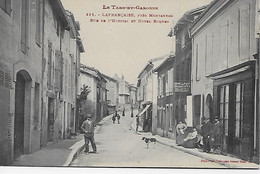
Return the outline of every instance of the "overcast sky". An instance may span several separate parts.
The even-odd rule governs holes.
[[[186,11],[208,4],[213,0],[61,0],[65,8],[73,13],[76,20],[80,22],[81,29],[80,34],[84,44],[85,52],[81,57],[81,63],[90,66],[95,67],[103,73],[113,77],[116,74],[120,75],[124,74],[126,80],[136,85],[138,75],[150,59],[162,56],[170,53],[174,47],[172,38],[168,37],[167,36],[173,26]],[[171,21],[168,23],[118,23],[90,22],[90,19],[110,19],[114,19],[129,20],[133,19],[152,20],[160,20]],[[109,6],[114,5],[121,7],[133,7],[137,6],[144,7],[158,7],[158,10],[138,10],[134,9],[130,10],[103,9],[103,5]],[[134,14],[136,17],[125,17],[121,18],[117,17],[103,17],[102,14],[113,13]],[[174,17],[158,17],[154,18],[144,17],[137,17],[138,14],[152,14],[171,15]],[[86,13],[95,13],[96,16],[87,16]]]

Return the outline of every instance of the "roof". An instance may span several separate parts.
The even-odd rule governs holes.
[[[104,78],[110,80],[108,81],[112,81],[116,83],[117,83],[119,82],[115,79],[109,76],[102,73],[101,73]]]
[[[200,22],[204,20],[202,19],[207,17],[207,14],[209,18],[216,16],[213,12],[214,12],[214,10],[218,11],[222,9],[219,7],[222,7],[228,3],[232,3],[234,1],[230,0],[213,0],[204,11],[195,21],[191,26],[190,29],[190,31]]]
[[[73,39],[76,39],[76,42],[79,47],[79,50],[81,53],[85,52],[83,44],[81,39],[80,36],[79,29],[80,31],[79,23],[80,22],[76,21],[75,20],[73,13],[67,10],[66,9],[66,14],[69,22],[69,26],[71,33]]]
[[[107,82],[100,72],[96,69],[93,67],[88,66],[81,64],[80,71],[81,72],[87,74],[88,74],[95,77],[96,78],[105,82],[105,83]]]
[[[175,59],[175,54],[174,56],[170,56],[166,59],[157,67],[153,70],[153,72],[157,72],[161,70],[163,67],[167,65]],[[171,65],[173,66],[172,62]]]
[[[168,53],[167,55],[165,55],[151,59],[150,59],[146,65],[140,73],[139,72],[138,78],[140,78],[142,74],[146,71],[148,71],[149,66],[152,70],[155,66],[156,67],[162,63],[169,55]]]
[[[190,16],[197,15],[198,15],[202,14],[209,5],[205,5],[188,11],[185,13],[184,14],[178,21],[174,27],[174,31],[176,32],[176,31],[180,25],[182,25],[188,22],[191,23],[195,22],[194,21],[193,19],[193,21],[187,18]]]
[[[67,15],[63,6],[60,0],[49,0],[49,2],[53,8],[55,10],[53,10],[57,15],[57,16],[64,26],[67,27],[69,24],[68,20]]]

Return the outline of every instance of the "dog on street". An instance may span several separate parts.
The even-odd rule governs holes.
[[[147,150],[149,147],[149,143],[153,143],[152,142],[155,144],[157,140],[155,138],[151,138],[143,137],[142,140],[144,140],[147,146]]]

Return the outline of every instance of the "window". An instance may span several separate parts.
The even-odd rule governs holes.
[[[218,62],[220,63],[219,67],[221,70],[228,67],[228,45],[229,29],[229,20],[226,20],[222,22],[220,30],[221,34],[220,39],[220,49],[221,57],[222,57],[224,58],[220,61]]]
[[[28,0],[22,0],[22,7],[21,24],[21,51],[26,54],[28,49],[28,37],[29,21],[29,8],[28,4],[29,6]]]
[[[0,8],[5,11],[8,15],[10,15],[12,10],[11,9],[11,0],[0,0]]]
[[[195,53],[196,62],[195,60],[196,66],[196,80],[199,81],[200,80],[199,65],[199,52],[198,48],[199,50],[198,46],[199,48],[198,44],[196,44]]]
[[[228,121],[229,105],[229,86],[227,85],[223,85],[225,86],[221,86],[220,91],[220,120],[223,124],[223,129],[226,136],[228,135]]]
[[[236,121],[236,125],[235,136],[238,138],[242,138],[242,134],[243,120],[243,107],[244,103],[243,100],[244,88],[244,84],[242,83],[239,83],[235,84],[235,97],[236,101],[235,103]]]
[[[158,112],[157,123],[157,128],[160,128],[161,126],[161,107],[158,107],[158,111],[156,112]]]
[[[172,67],[169,71],[168,69],[168,92],[170,96],[173,92],[173,69]]]
[[[181,48],[184,48],[185,46],[185,31],[184,31],[181,36]]]
[[[35,3],[36,9],[36,29],[35,40],[38,46],[39,45],[40,47],[41,41],[41,12],[42,14],[41,7],[41,2],[42,4],[41,0],[36,0],[36,5]]]
[[[47,83],[48,89],[51,89],[52,85],[52,61],[53,63],[52,56],[52,44],[49,40],[48,47],[48,79]]]
[[[173,129],[173,106],[174,105],[170,104],[169,113],[169,131],[171,131],[172,133]]]
[[[212,68],[213,52],[213,34],[211,35],[206,35],[205,48],[206,48],[205,51],[206,56],[205,61],[205,75],[208,75],[212,73]]]
[[[238,25],[239,31],[239,46],[239,54],[241,59],[247,59],[249,58],[250,44],[250,6],[249,4],[239,9],[239,27]]]
[[[169,90],[169,85],[168,87],[169,82],[168,84],[169,80],[169,75],[168,71],[166,71],[165,76],[166,76],[165,81],[165,90],[166,96],[168,96]]]

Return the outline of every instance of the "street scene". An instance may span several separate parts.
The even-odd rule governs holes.
[[[241,169],[259,170],[260,165],[260,61],[259,57],[260,45],[260,0],[192,0],[174,0],[170,1],[160,0],[113,0],[109,2],[105,0],[23,0],[19,1],[9,0],[0,0],[0,166],[45,167],[94,168],[120,168]]]
[[[142,139],[142,137],[153,137],[148,133],[136,133],[131,126],[133,119],[130,115],[130,112],[127,112],[125,117],[120,118],[120,124],[116,123],[114,125],[110,119],[99,131],[95,136],[98,152],[97,154],[87,154],[83,151],[71,164],[72,167],[79,166],[106,167],[185,167],[199,168],[202,165],[201,158],[186,153],[158,143],[150,143],[148,149],[146,143]],[[203,167],[208,168],[226,168],[225,166],[215,163],[208,162],[208,163],[203,164]]]

